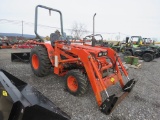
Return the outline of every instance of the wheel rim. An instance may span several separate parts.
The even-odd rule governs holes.
[[[39,65],[39,60],[37,55],[35,53],[32,57],[32,65],[34,69],[38,69]]]
[[[76,92],[78,89],[78,83],[75,77],[73,76],[69,76],[67,79],[67,83],[68,87],[71,91]]]

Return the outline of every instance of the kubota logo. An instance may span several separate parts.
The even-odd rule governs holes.
[[[112,83],[113,82],[116,80],[113,78],[110,79]]]

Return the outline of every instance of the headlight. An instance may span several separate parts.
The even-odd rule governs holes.
[[[107,54],[107,52],[103,52],[103,56],[106,56]]]
[[[107,52],[99,52],[98,55],[98,57],[105,56],[107,55]]]
[[[99,57],[103,55],[103,53],[101,52],[99,53],[98,54]]]

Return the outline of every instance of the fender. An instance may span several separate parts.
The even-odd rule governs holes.
[[[155,51],[153,50],[146,50],[145,52],[155,53]]]
[[[49,60],[50,58],[50,61],[54,67],[54,49],[51,44],[47,43],[40,43],[38,44],[43,46],[47,49]]]

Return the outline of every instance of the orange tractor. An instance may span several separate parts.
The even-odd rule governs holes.
[[[39,5],[36,7],[35,18],[35,34],[42,40],[39,34],[38,36],[37,30],[38,8],[42,8],[47,9],[51,12],[52,11],[58,12],[60,14],[61,26],[61,36],[59,36],[55,33],[52,33],[50,37],[51,41],[51,44],[47,43],[41,43],[37,46],[32,49],[30,55],[31,67],[35,75],[41,77],[48,75],[50,72],[52,66],[54,68],[53,73],[60,76],[64,76],[65,84],[67,91],[73,95],[78,96],[85,94],[87,90],[89,83],[90,83],[96,98],[96,100],[101,111],[106,114],[110,114],[113,109],[132,89],[136,81],[133,79],[129,79],[128,74],[120,59],[115,51],[110,48],[100,47],[102,46],[83,45],[73,44],[66,40],[65,41],[65,36],[63,32],[63,26],[62,15],[61,11],[44,6]],[[107,90],[111,86],[117,84],[115,83],[119,83],[122,88],[121,96],[114,95],[116,94],[110,96]],[[122,76],[122,72],[129,81],[125,84]],[[102,92],[105,92],[106,98],[104,101],[101,95]]]

